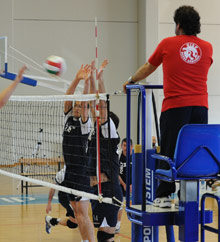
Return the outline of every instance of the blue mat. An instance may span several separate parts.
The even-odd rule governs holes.
[[[48,194],[32,194],[30,195],[14,195],[0,196],[0,205],[14,205],[39,204],[47,204],[48,200]],[[59,203],[58,201],[58,197],[55,195],[53,198],[53,203]]]

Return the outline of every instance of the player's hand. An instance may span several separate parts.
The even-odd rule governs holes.
[[[46,212],[47,214],[51,212],[52,208],[51,204],[48,204],[46,208]]]
[[[129,85],[129,81],[126,81],[123,85],[123,90],[126,95],[126,85]]]
[[[16,77],[15,82],[19,82],[23,79],[23,75],[25,71],[27,68],[26,66],[23,66],[19,71],[17,76]]]
[[[77,80],[81,80],[83,79],[85,80],[88,76],[90,72],[90,67],[91,69],[90,65],[86,64],[85,66],[83,65],[81,65],[81,67],[78,72],[77,71],[76,78]]]
[[[102,76],[104,69],[108,64],[109,63],[107,59],[105,59],[102,63],[98,71],[97,77],[98,81],[101,77],[102,79]]]
[[[95,60],[92,60],[91,65],[91,76],[96,69],[95,64]]]

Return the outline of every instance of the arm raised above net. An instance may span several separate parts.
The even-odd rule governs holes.
[[[105,59],[102,64],[100,68],[97,76],[98,82],[98,89],[99,93],[106,93],[105,87],[104,84],[103,73],[104,69],[107,65],[109,60]],[[102,100],[100,100],[99,103],[99,107],[101,123],[105,123],[107,120],[107,108],[106,101]]]
[[[82,109],[81,112],[81,117],[83,122],[86,122],[88,119],[88,102],[86,101],[82,101],[81,104]],[[88,94],[89,90],[89,75],[87,75],[87,78],[85,80],[83,94]]]
[[[91,67],[90,80],[90,94],[95,94],[96,92],[95,81],[94,77],[95,65],[95,61],[94,59],[91,63]],[[90,101],[90,108],[91,114],[93,121],[94,123],[95,121],[96,116],[95,113],[95,101]]]
[[[76,88],[80,81],[81,80],[86,78],[88,74],[88,71],[89,65],[81,65],[81,66],[75,77],[75,78],[70,85],[66,92],[66,95],[70,95],[75,93]],[[73,102],[71,101],[65,101],[64,106],[64,113],[68,113],[72,108],[73,106]]]
[[[13,92],[16,88],[18,84],[19,83],[20,83],[23,78],[24,71],[28,68],[25,66],[23,66],[19,71],[19,72],[14,81],[5,89],[0,93],[0,108],[4,106],[5,105],[12,94]]]

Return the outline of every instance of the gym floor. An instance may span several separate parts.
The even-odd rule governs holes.
[[[0,212],[1,216],[0,225],[0,242],[40,242],[59,241],[65,242],[69,241],[80,242],[81,238],[77,228],[72,230],[66,227],[60,226],[53,227],[50,234],[45,233],[45,223],[44,219],[46,214],[45,210],[46,206],[49,189],[41,187],[37,188],[29,188],[29,193],[28,197],[24,196],[21,196],[20,189],[16,189],[20,181],[4,176],[0,176],[1,189],[0,196]],[[123,211],[122,223],[120,233],[115,236],[115,242],[126,242],[131,241],[131,224],[126,215],[125,211]],[[65,210],[62,206],[58,204],[58,201],[55,195],[51,215],[55,217],[61,217],[65,216]],[[214,223],[211,225],[217,227],[217,215],[218,215],[216,202],[212,200],[208,200],[206,206],[208,208],[214,210]],[[217,241],[217,235],[206,231],[206,242],[212,242]],[[159,238],[160,236],[159,242],[166,242],[166,236],[164,227],[160,227]],[[174,226],[176,242],[178,240],[178,227]]]

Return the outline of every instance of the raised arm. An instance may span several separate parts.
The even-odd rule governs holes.
[[[90,89],[89,93],[91,94],[95,94],[96,92],[95,80],[94,75],[96,69],[95,68],[95,63],[94,59],[91,63],[91,67],[90,80]],[[95,103],[96,105],[95,101],[90,101],[90,110],[93,121],[94,123],[95,121],[96,116],[95,113]]]
[[[108,64],[108,60],[104,60],[98,72],[97,78],[98,80],[98,89],[99,93],[106,93],[105,87],[104,84],[103,73],[104,69]],[[107,110],[106,101],[102,100],[100,100],[99,104],[99,108],[101,123],[105,123],[107,120]]]
[[[18,84],[23,78],[24,71],[28,68],[25,66],[23,66],[19,71],[19,72],[14,81],[5,89],[0,93],[0,108],[4,106],[5,105],[12,94],[13,92],[16,88]]]
[[[69,95],[74,94],[77,86],[80,81],[81,80],[86,78],[88,74],[87,71],[88,73],[88,65],[81,65],[81,67],[77,73],[75,78],[70,85],[66,92],[66,95]],[[73,103],[71,102],[73,101],[65,101],[64,108],[64,113],[68,113],[72,108]]]
[[[82,107],[81,112],[81,117],[83,122],[86,122],[88,119],[88,102],[86,101],[82,101],[81,104]],[[88,94],[89,92],[89,82],[90,76],[90,74],[91,76],[90,71],[91,73],[90,68],[91,70],[90,66],[88,66],[87,71],[87,75],[85,79],[84,86],[83,94]]]
[[[154,66],[147,62],[148,63],[146,63],[139,68],[135,74],[136,75],[131,76],[128,81],[126,81],[123,85],[123,89],[126,94],[126,85],[130,85],[142,80],[149,76],[149,75],[157,69],[158,68]]]

